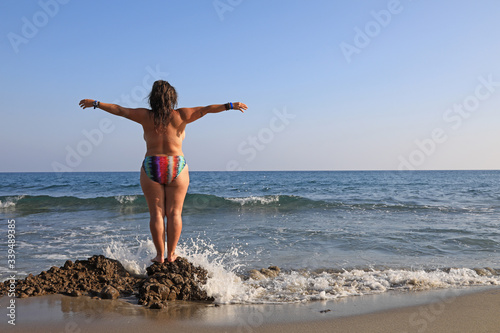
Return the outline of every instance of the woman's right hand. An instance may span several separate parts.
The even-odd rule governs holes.
[[[93,104],[94,100],[90,99],[83,99],[79,102],[79,106],[83,108],[83,109],[91,107],[93,107]]]

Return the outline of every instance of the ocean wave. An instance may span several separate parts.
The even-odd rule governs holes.
[[[244,197],[222,197],[214,195],[204,194],[188,194],[185,203],[185,207],[194,209],[217,208],[258,209],[270,209],[291,210],[310,209],[333,210],[356,211],[408,212],[426,211],[430,212],[434,211],[439,212],[470,212],[475,210],[470,208],[432,205],[414,203],[414,202],[405,203],[397,201],[391,202],[376,202],[368,200],[364,202],[356,200],[348,201],[339,201],[307,198],[302,196],[281,194],[277,195],[266,195],[260,196],[252,195]]]
[[[273,203],[279,202],[281,196],[277,195],[272,195],[274,196],[266,196],[262,197],[254,196],[246,197],[226,198],[224,199],[234,202],[238,203],[242,206],[247,205],[257,204],[266,205]]]
[[[41,191],[57,189],[68,188],[72,186],[68,184],[52,184],[54,185],[50,185],[43,187],[40,188],[36,187],[35,188],[39,189]]]
[[[325,300],[353,296],[382,293],[389,291],[417,291],[475,286],[481,286],[500,285],[500,275],[494,270],[487,269],[453,268],[448,270],[434,270],[430,271],[420,270],[415,271],[403,269],[367,270],[356,269],[335,273],[326,272],[292,271],[280,274],[275,278],[268,278],[261,280],[250,279],[244,282],[254,288],[263,290],[260,297],[254,301],[269,302],[294,302],[314,300]]]
[[[0,210],[4,210],[11,209],[15,207],[17,202],[25,197],[24,195],[19,195],[21,196],[5,197],[1,197],[0,202]]]
[[[208,194],[188,193],[184,202],[185,213],[222,209],[237,210],[267,210],[271,211],[278,210],[285,211],[307,209],[363,211],[401,212],[429,211],[462,211],[467,209],[437,206],[421,205],[410,203],[406,204],[402,203],[350,202],[333,201],[317,199],[312,199],[294,195],[266,195],[260,196],[252,195],[244,197],[226,197]],[[72,196],[26,195],[18,196],[0,196],[0,210],[12,209],[26,213],[34,213],[50,211],[67,211],[111,209],[118,209],[127,208],[127,213],[147,212],[147,205],[143,195],[118,195],[101,197],[83,198]]]
[[[21,214],[33,214],[42,212],[57,211],[77,211],[92,210],[111,209],[136,208],[130,212],[135,214],[136,210],[147,212],[147,205],[143,196],[116,196],[88,198],[82,198],[71,196],[61,196],[57,197],[46,195],[22,195],[15,197],[0,197],[0,210],[14,210]]]
[[[206,284],[202,287],[210,297],[214,297],[216,303],[226,304],[292,303],[319,300],[330,300],[347,297],[384,293],[389,291],[400,292],[417,291],[484,286],[500,285],[500,269],[484,268],[459,268],[416,270],[404,268],[385,268],[381,269],[363,268],[336,270],[316,270],[292,269],[273,275],[254,274],[241,262],[246,253],[242,249],[234,246],[223,252],[217,251],[214,245],[200,239],[192,239],[187,243],[180,244],[176,250],[179,255],[186,258],[195,265],[200,266],[208,271],[209,277]],[[130,272],[136,275],[145,275],[149,260],[155,252],[153,243],[149,239],[132,248],[119,242],[112,242],[104,251],[106,256],[121,261]],[[237,273],[246,269],[248,273]]]
[[[346,270],[340,273],[320,272],[314,272],[301,270],[284,272],[275,277],[265,277],[261,279],[253,279],[237,275],[231,270],[227,271],[219,267],[215,269],[211,263],[202,265],[211,274],[205,288],[208,295],[214,297],[217,303],[232,304],[259,303],[290,303],[320,300],[331,300],[340,298],[384,293],[390,291],[400,292],[415,291],[420,291],[478,286],[485,286],[500,285],[500,275],[493,270],[485,269],[455,268],[447,270],[417,271],[402,269],[372,270]]]
[[[51,211],[66,211],[116,209],[128,209],[123,213],[128,213],[147,212],[147,204],[143,195],[119,195],[104,197],[82,198],[71,196],[29,195],[24,195],[15,197],[11,196],[7,197],[0,197],[0,209],[4,210],[9,209],[13,209],[21,213],[27,214]],[[206,194],[195,194],[187,194],[184,205],[184,213],[197,212],[201,210],[236,209],[295,209],[321,207],[329,204],[321,201],[316,201],[296,196],[282,195],[257,196],[241,197],[224,197]]]
[[[484,286],[500,285],[500,269],[482,268],[484,269],[459,268],[416,270],[404,268],[398,269],[382,269],[364,268],[333,270],[324,269],[320,270],[292,269],[283,271],[276,275],[251,274],[254,269],[242,274],[237,272],[245,268],[239,260],[244,251],[235,247],[222,254],[215,250],[214,246],[200,240],[192,240],[192,245],[179,247],[179,253],[193,263],[206,269],[209,273],[207,284],[203,287],[209,296],[214,297],[216,303],[229,304],[290,303],[318,300],[326,300],[354,296],[384,293],[390,291],[401,292]]]

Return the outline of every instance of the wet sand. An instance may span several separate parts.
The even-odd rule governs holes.
[[[122,300],[95,300],[88,297],[73,297],[56,295],[16,299],[16,326],[8,324],[7,307],[11,299],[7,297],[0,298],[0,306],[3,312],[0,327],[1,332],[135,332],[140,331],[157,332],[174,329],[178,332],[233,332],[357,332],[500,332],[500,288],[495,288],[467,288],[469,289],[374,295],[347,298],[334,301],[323,301],[294,304],[266,305],[226,305],[216,306],[212,304],[176,301],[163,310],[151,310]]]

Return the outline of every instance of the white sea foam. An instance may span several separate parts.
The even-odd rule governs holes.
[[[236,198],[224,198],[227,200],[238,203],[241,205],[258,203],[263,204],[268,204],[276,202],[280,201],[279,200],[279,195],[275,195],[273,196],[267,196],[263,197],[259,196],[255,196]]]
[[[247,283],[258,288],[264,288],[265,292],[260,299],[255,299],[256,302],[296,302],[323,299],[334,299],[342,297],[381,293],[391,290],[400,291],[414,291],[472,286],[500,285],[500,275],[480,275],[474,270],[466,268],[452,269],[447,272],[439,270],[427,272],[422,270],[418,271],[400,270],[374,270],[370,271],[358,270],[345,271],[341,273],[330,273],[324,272],[319,274],[293,271],[285,273],[281,273],[278,277],[255,281],[250,279]]]
[[[125,204],[134,202],[137,198],[137,196],[135,195],[118,195],[120,196],[115,196],[115,199],[121,204]]]
[[[207,270],[209,276],[206,285],[202,286],[209,296],[214,297],[216,303],[224,304],[273,303],[285,303],[335,299],[344,297],[382,293],[389,291],[414,291],[475,286],[500,285],[500,276],[486,270],[480,275],[475,270],[467,268],[428,271],[420,270],[389,269],[379,270],[361,270],[357,269],[334,272],[289,271],[280,273],[277,277],[258,280],[242,278],[237,272],[243,266],[241,257],[247,254],[235,247],[224,253],[216,250],[214,245],[200,239],[190,240],[190,244],[182,244],[178,246],[177,253],[195,265],[200,266]],[[130,250],[130,246],[114,241],[104,250],[104,254],[109,257],[120,261],[129,272],[139,275],[144,275],[155,250],[151,240],[139,241],[139,247],[134,250]]]
[[[67,260],[71,259],[69,256],[61,254],[40,254],[38,255],[33,255],[33,258],[40,258],[50,260]]]
[[[19,195],[21,196],[12,197],[8,197],[3,201],[0,200],[0,209],[5,209],[14,208],[17,202],[26,196],[22,195]]]
[[[179,247],[178,251],[179,255],[185,257],[195,265],[200,266],[208,271],[208,279],[206,284],[202,287],[207,293],[207,295],[214,298],[216,303],[224,304],[235,303],[243,303],[252,302],[259,290],[248,285],[235,273],[241,266],[239,256],[244,253],[236,248],[231,248],[228,252],[222,253],[216,250],[213,245],[201,240],[191,240],[190,246]]]
[[[281,273],[277,277],[260,280],[243,280],[232,271],[228,270],[219,263],[209,262],[204,258],[196,263],[209,271],[210,277],[205,288],[208,295],[214,297],[217,303],[284,303],[334,299],[345,297],[382,293],[392,290],[397,291],[414,291],[475,286],[500,285],[500,275],[480,276],[474,270],[466,268],[458,269],[452,269],[448,272],[438,270],[429,272],[423,271],[393,270],[374,271],[355,270],[338,273],[331,273],[325,272],[318,274],[306,271],[302,272],[294,271]]]
[[[112,240],[110,244],[104,249],[104,256],[117,260],[123,265],[126,270],[135,275],[144,276],[146,275],[146,267],[151,264],[150,260],[152,257],[151,255],[154,251],[154,244],[150,239],[144,241],[138,240],[138,245],[132,249],[131,245],[126,245],[120,242]]]
[[[216,303],[226,304],[231,303],[244,303],[253,302],[260,289],[246,284],[235,272],[241,265],[239,262],[239,256],[243,253],[236,248],[232,248],[228,252],[224,253],[215,250],[214,245],[201,240],[190,240],[190,245],[179,244],[176,250],[179,256],[184,257],[193,264],[205,268],[208,272],[209,277],[206,284],[202,288],[207,292],[208,296],[214,297]],[[150,259],[154,256],[155,252],[154,243],[149,239],[145,241],[138,240],[139,246],[132,250],[130,245],[127,245],[118,241],[113,241],[103,250],[106,257],[120,261],[127,270],[133,274],[142,276],[146,276],[146,268],[151,264]]]

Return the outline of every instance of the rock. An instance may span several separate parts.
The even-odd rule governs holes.
[[[113,286],[109,286],[109,285],[103,288],[100,293],[100,297],[103,299],[115,299],[119,297],[120,295],[119,291],[115,288]]]
[[[50,273],[57,273],[59,270],[59,268],[55,266],[52,266],[49,270]]]
[[[71,293],[68,294],[71,296],[77,297],[75,296],[81,296],[82,294],[82,292],[78,290],[72,290]]]
[[[164,279],[163,281],[163,285],[164,284],[169,288],[175,285],[174,284],[170,279]]]
[[[174,285],[182,285],[184,284],[184,280],[182,276],[178,274],[172,274],[170,278]]]
[[[281,270],[280,269],[278,266],[269,266],[269,268],[267,269],[274,271],[275,271],[279,274]]]
[[[152,309],[163,309],[165,307],[162,303],[158,302],[155,302],[151,304],[149,308]]]
[[[73,262],[71,260],[67,260],[64,265],[63,268],[67,270],[71,269],[73,266]]]
[[[75,297],[85,295],[99,299],[113,299],[134,294],[139,298],[138,303],[156,309],[164,308],[168,302],[178,300],[195,301],[213,301],[200,286],[206,283],[208,276],[208,272],[200,267],[194,266],[184,258],[178,258],[174,263],[155,263],[147,268],[148,277],[142,278],[131,276],[118,261],[100,256],[95,255],[86,260],[66,261],[62,267],[51,267],[48,271],[44,271],[35,276],[31,274],[24,279],[16,280],[16,293],[17,297],[23,298],[48,294],[63,294]],[[0,296],[6,294],[10,286],[10,281],[4,281],[0,286]]]
[[[177,299],[177,292],[175,290],[171,290],[167,299],[169,301],[173,301]]]
[[[261,272],[255,269],[251,269],[249,273],[249,277],[253,279],[254,280],[261,280],[266,278]]]
[[[268,278],[274,278],[278,276],[280,272],[280,268],[276,266],[271,266],[268,268],[263,268],[259,271],[255,269],[249,271],[249,277],[255,280],[260,280]]]
[[[54,266],[47,271],[43,271],[38,276],[29,275],[23,280],[16,280],[16,294],[20,297],[36,296],[46,294],[63,294],[75,296],[85,295],[94,296],[98,296],[103,288],[108,285],[112,285],[117,291],[124,290],[129,295],[133,293],[141,279],[137,278],[131,276],[118,261],[106,258],[103,256],[94,256],[86,260],[78,260],[73,263],[69,260],[60,268]],[[0,284],[0,296],[2,290],[8,285],[8,281]]]
[[[266,276],[270,278],[274,278],[277,277],[280,272],[280,269],[276,266],[271,266],[267,269],[264,268],[260,270],[261,273]]]
[[[206,283],[207,277],[207,271],[199,267],[194,266],[185,259],[178,257],[175,262],[169,263],[155,263],[147,268],[148,277],[142,283],[139,289],[139,304],[152,306],[158,303],[165,305],[170,301],[181,300],[213,301],[213,298],[209,298],[204,290],[203,292],[198,285]]]
[[[496,270],[490,267],[486,267],[485,270],[487,270],[493,275],[500,275],[500,270]]]

